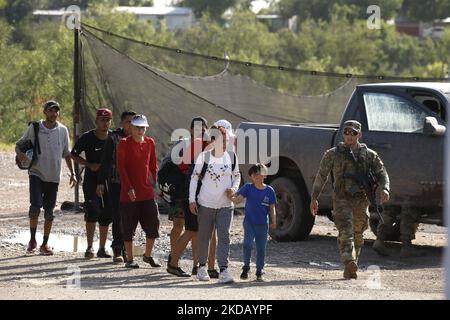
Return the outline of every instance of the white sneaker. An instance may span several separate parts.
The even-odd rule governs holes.
[[[234,281],[233,277],[231,275],[228,271],[227,269],[226,269],[219,273],[219,278],[218,282],[222,284],[224,284],[233,283]]]
[[[207,270],[206,266],[202,266],[198,268],[197,279],[201,281],[210,281],[210,278],[208,273]]]

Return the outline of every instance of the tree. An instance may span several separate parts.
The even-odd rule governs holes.
[[[58,1],[50,0],[41,0],[40,3],[40,8],[43,9],[48,9],[52,10],[53,9],[57,9],[66,8],[72,5],[74,5],[78,6],[82,9],[86,9],[91,1],[87,0],[56,0]]]
[[[17,23],[30,16],[34,8],[33,3],[29,1],[25,0],[4,0],[4,5],[3,12],[4,10],[4,15],[9,24],[13,24]]]
[[[336,4],[327,11],[327,18],[311,18],[300,21],[300,32],[295,34],[284,28],[276,33],[269,32],[266,25],[258,21],[253,13],[243,10],[247,7],[245,1],[236,0],[234,13],[225,27],[204,10],[202,20],[192,28],[171,32],[163,27],[156,32],[151,23],[139,20],[131,14],[113,12],[112,8],[119,3],[110,0],[107,5],[89,2],[89,12],[84,15],[83,21],[114,33],[163,46],[221,57],[226,52],[230,59],[310,70],[360,74],[440,77],[448,72],[450,61],[447,57],[450,50],[450,30],[446,31],[440,41],[422,40],[396,32],[395,28],[382,21],[381,30],[368,30],[365,19],[355,19],[361,11],[358,6]],[[57,99],[68,110],[73,104],[73,33],[61,24],[49,23],[35,25],[25,18],[12,24],[0,18],[0,141],[12,142],[18,139],[28,121],[37,119],[42,116],[42,103],[49,99]],[[136,60],[150,65],[156,63],[163,70],[192,75],[214,75],[224,70],[224,62],[212,59],[204,60],[194,56],[188,56],[182,59],[178,53],[144,46],[130,41],[103,35],[106,41]],[[312,77],[293,72],[279,72],[277,68],[251,68],[238,64],[229,64],[227,69],[230,73],[249,77],[257,83],[276,88],[281,91],[297,95],[305,94],[310,95],[327,92],[337,88],[347,78]],[[71,126],[70,112],[62,112],[63,120]],[[6,0],[6,6],[17,5],[22,1]],[[17,33],[24,34],[20,41],[14,41]],[[86,90],[95,90],[95,85],[90,85]],[[384,18],[383,7],[381,13]],[[101,97],[94,102],[101,101]]]
[[[219,1],[201,0],[184,0],[180,2],[180,5],[184,7],[188,7],[192,8],[194,12],[197,17],[202,17],[207,12],[212,18],[219,21],[221,17],[224,12],[231,7],[233,7],[237,4],[239,0],[223,0]]]
[[[72,51],[71,36],[64,27],[60,26],[56,28],[47,26],[35,27],[33,33],[37,38],[35,50],[25,50],[18,44],[8,41],[12,36],[13,28],[4,22],[0,21],[0,68],[0,125],[2,129],[0,133],[0,140],[11,142],[15,141],[20,135],[29,121],[39,119],[42,115],[42,103],[47,99],[56,98],[65,105],[71,105],[71,81]]]
[[[406,14],[406,16],[412,20],[419,21],[425,21],[430,22],[437,19],[442,19],[446,18],[450,16],[450,0],[404,0],[403,10]]]
[[[122,6],[153,6],[153,1],[151,0],[119,0],[119,5]]]
[[[367,8],[373,4],[374,0],[335,0],[331,1],[325,0],[281,0],[278,4],[278,8],[281,15],[288,18],[297,15],[302,20],[310,18],[317,20],[321,19],[324,20],[329,21],[335,5],[351,7],[353,12],[353,16],[350,16],[351,20],[358,19],[366,19],[367,15]],[[388,20],[393,17],[401,6],[403,0],[378,0],[376,4],[381,8],[381,15],[384,20]]]

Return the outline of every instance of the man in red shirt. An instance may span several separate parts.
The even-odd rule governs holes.
[[[132,125],[132,136],[122,139],[119,143],[117,153],[118,167],[122,185],[120,197],[120,210],[123,227],[123,236],[127,259],[125,267],[130,268],[139,268],[139,266],[133,259],[133,238],[138,222],[146,234],[146,249],[143,257],[143,261],[150,264],[153,268],[162,266],[152,258],[152,252],[155,239],[159,237],[159,214],[157,205],[154,196],[153,187],[156,181],[156,173],[157,169],[156,158],[156,149],[154,139],[144,136],[148,125],[147,118],[143,115],[135,115],[131,123]]]

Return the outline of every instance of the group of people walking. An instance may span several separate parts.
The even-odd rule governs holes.
[[[120,128],[110,131],[113,114],[108,108],[101,108],[96,111],[96,128],[83,134],[69,152],[70,139],[67,128],[57,121],[61,106],[53,100],[44,104],[45,120],[39,121],[38,137],[40,149],[37,159],[29,169],[30,195],[29,215],[31,236],[27,251],[31,253],[37,249],[36,232],[40,210],[44,209],[44,237],[39,253],[52,256],[53,252],[48,243],[60,179],[61,163],[64,158],[70,171],[70,185],[77,183],[72,160],[84,166],[83,190],[85,199],[84,208],[88,246],[85,253],[86,259],[95,257],[93,241],[97,223],[99,227],[99,247],[96,255],[100,258],[112,258],[115,263],[124,263],[126,268],[139,268],[133,253],[133,238],[139,222],[146,236],[146,246],[142,261],[157,269],[162,264],[153,255],[154,244],[159,235],[160,224],[156,190],[158,168],[155,141],[145,135],[150,125],[145,116],[129,111],[122,112]],[[233,218],[234,205],[245,200],[242,280],[248,279],[253,242],[256,244],[256,280],[263,280],[265,255],[269,229],[276,229],[276,192],[264,182],[267,175],[266,165],[258,163],[251,166],[248,173],[251,182],[241,186],[241,177],[232,127],[228,120],[219,120],[209,127],[207,120],[202,117],[194,117],[190,125],[190,138],[181,140],[176,145],[180,151],[171,152],[171,159],[178,164],[180,185],[186,186],[182,192],[170,201],[169,219],[172,223],[170,253],[167,263],[167,272],[179,277],[197,276],[199,281],[208,281],[212,278],[218,278],[219,283],[232,283],[234,279],[228,269],[230,249],[230,230]],[[368,198],[361,186],[351,177],[358,168],[357,161],[363,167],[373,172],[380,186],[382,203],[389,201],[390,191],[388,174],[378,154],[358,141],[362,136],[361,124],[353,119],[343,124],[343,143],[325,152],[312,188],[310,210],[316,216],[319,206],[318,199],[329,175],[333,173],[333,212],[334,222],[338,230],[338,248],[344,265],[344,279],[356,279],[360,254],[364,242],[363,235],[368,225]],[[20,146],[29,141],[36,143],[35,132],[31,124],[16,145],[17,158],[22,161],[27,159]],[[180,267],[180,258],[191,241],[193,263],[191,275]],[[112,222],[112,257],[105,248],[109,226]],[[381,245],[377,241],[375,249],[379,252]],[[354,157],[354,161],[345,155],[350,152]],[[219,272],[214,268],[217,257]]]
[[[72,161],[84,166],[83,188],[86,231],[88,245],[85,254],[86,259],[95,257],[93,242],[97,223],[99,227],[99,247],[95,255],[99,258],[112,258],[115,263],[124,263],[126,268],[140,268],[133,254],[133,239],[138,223],[146,234],[146,246],[142,261],[157,269],[162,263],[153,257],[154,242],[159,236],[159,212],[156,197],[157,162],[155,141],[145,135],[149,125],[147,118],[132,111],[122,112],[120,128],[110,131],[113,115],[110,109],[101,108],[96,111],[95,129],[83,133],[76,142],[73,149],[69,151],[70,140],[67,128],[58,121],[60,106],[56,101],[48,101],[44,107],[45,120],[40,120],[38,138],[41,148],[41,152],[29,170],[30,184],[30,208],[29,212],[31,237],[27,250],[30,254],[36,250],[37,244],[35,237],[39,212],[44,207],[45,229],[43,242],[39,249],[40,254],[53,255],[52,249],[48,244],[61,169],[61,159],[65,158],[71,174],[71,185],[77,183]],[[180,155],[179,168],[186,186],[184,194],[170,202],[170,219],[175,224],[171,234],[171,250],[167,263],[167,272],[180,277],[195,275],[201,281],[208,281],[212,278],[218,278],[219,283],[232,283],[234,279],[228,270],[230,247],[230,230],[233,217],[234,205],[247,197],[245,225],[244,263],[241,279],[247,279],[250,268],[251,247],[255,238],[257,250],[257,280],[263,280],[264,256],[268,236],[269,212],[271,220],[271,227],[275,227],[275,191],[263,183],[268,170],[261,163],[252,167],[249,173],[254,182],[239,189],[241,178],[238,159],[234,150],[232,126],[227,120],[219,120],[210,129],[204,117],[195,117],[191,122],[191,138],[184,141],[186,147]],[[179,261],[189,242],[192,246],[193,266],[191,275],[180,269]],[[31,125],[16,145],[16,152],[19,159],[26,157],[19,146],[28,140],[35,142]],[[112,244],[113,257],[105,247],[111,222],[113,239]],[[214,268],[217,256],[219,271]],[[195,137],[196,130],[202,133]]]

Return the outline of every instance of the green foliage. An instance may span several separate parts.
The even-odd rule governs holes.
[[[351,20],[360,19],[364,19],[369,16],[367,14],[367,9],[370,5],[377,4],[381,9],[382,19],[387,20],[391,18],[395,15],[397,10],[401,7],[403,0],[378,0],[375,4],[373,0],[335,0],[331,1],[327,0],[281,0],[278,4],[279,12],[285,17],[290,17],[297,14],[300,20],[310,19],[319,20],[324,20],[328,21],[332,18],[332,14],[336,5],[347,8],[346,9],[350,15]]]
[[[153,1],[151,0],[119,0],[119,5],[124,6],[153,6]]]
[[[83,0],[56,0],[58,1],[50,0],[40,0],[39,7],[39,8],[52,9],[57,9],[66,8],[72,5],[74,5],[78,6],[83,9],[87,8],[89,4],[94,2],[95,1]]]
[[[162,23],[160,30],[155,30],[150,22],[138,21],[132,14],[114,13],[111,8],[119,2],[112,1],[96,2],[70,0],[70,4],[89,4],[89,12],[82,17],[84,22],[121,35],[159,45],[220,57],[227,53],[231,59],[310,70],[360,74],[374,74],[429,77],[441,77],[449,72],[450,30],[446,31],[440,41],[422,40],[395,32],[395,27],[382,23],[381,30],[368,30],[362,5],[355,5],[357,1],[346,1],[346,5],[341,4],[330,7],[328,1],[280,1],[280,7],[296,3],[295,10],[310,10],[308,15],[299,20],[299,32],[295,34],[284,28],[276,33],[269,32],[267,25],[258,21],[255,15],[247,10],[248,1],[225,1],[216,9],[205,5],[201,20],[193,28],[169,32]],[[42,117],[42,103],[49,99],[56,99],[62,104],[61,121],[71,127],[71,113],[73,101],[73,32],[59,23],[32,24],[23,10],[18,10],[14,20],[11,15],[0,20],[0,129],[0,141],[11,143],[19,138],[28,122]],[[144,62],[151,63],[156,60],[168,70],[181,70],[185,73],[195,75],[213,75],[223,70],[224,66],[194,59],[182,62],[175,53],[142,50],[140,45],[125,41],[118,41],[112,38],[106,39],[127,55]],[[314,87],[293,73],[285,72],[264,73],[258,68],[244,70],[257,82],[290,93],[302,92],[315,93],[319,84],[321,91],[335,88],[337,84],[325,78],[318,79]],[[233,15],[224,28],[218,17],[232,4],[236,5]],[[386,1],[383,6],[391,5],[391,10],[381,9],[383,19],[398,8],[399,0]],[[2,0],[6,6],[16,5],[23,9],[26,1]],[[102,104],[101,94],[91,93],[97,104]],[[69,4],[61,0],[53,3],[55,8]],[[236,73],[243,71],[234,66],[228,71]]]
[[[0,140],[9,142],[13,142],[22,132],[28,122],[42,117],[42,104],[49,99],[56,99],[62,104],[62,120],[69,123],[71,116],[70,112],[72,103],[72,65],[73,47],[71,35],[64,27],[51,24],[34,28],[35,50],[24,50],[21,46],[14,44],[7,44],[8,32],[11,32],[11,28],[5,28],[4,22],[0,26],[2,31],[0,67],[7,70],[1,72],[0,101],[0,126],[2,130],[0,134]]]
[[[442,19],[447,18],[450,14],[450,0],[409,0],[405,2],[405,6],[406,16],[411,19],[417,21],[432,21],[436,19]]]
[[[23,0],[4,0],[3,7],[4,15],[9,23],[13,24],[19,22],[28,17],[29,18],[33,10],[34,6],[31,1]]]
[[[401,11],[404,16],[414,21],[425,21],[430,22],[436,19],[442,19],[447,18],[450,14],[450,0],[379,0],[375,2],[371,0],[335,0],[331,1],[327,0],[280,0],[276,5],[280,14],[287,18],[296,15],[302,20],[309,19],[329,21],[332,17],[333,7],[337,5],[346,8],[350,14],[349,16],[350,20],[360,19],[364,19],[368,16],[366,10],[371,5],[376,5],[380,7],[382,19],[388,20],[394,17]]]
[[[223,0],[219,1],[201,0],[183,0],[180,4],[181,6],[188,7],[192,8],[194,12],[197,17],[201,17],[205,14],[209,14],[212,18],[216,20],[220,20],[222,15],[228,8],[233,7],[237,4],[239,0]]]

